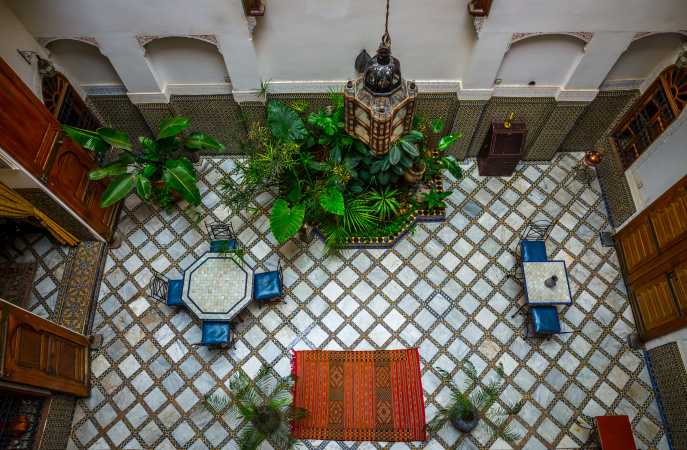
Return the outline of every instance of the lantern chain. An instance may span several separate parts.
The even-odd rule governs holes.
[[[389,6],[390,0],[387,0],[386,12],[385,33],[382,39],[382,41],[388,45],[390,45],[390,36],[388,30],[389,9]]]

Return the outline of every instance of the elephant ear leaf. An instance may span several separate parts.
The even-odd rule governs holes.
[[[220,151],[225,149],[224,145],[212,137],[203,133],[199,132],[192,133],[185,139],[184,144],[188,149],[200,149],[216,151]]]
[[[345,211],[344,201],[343,194],[339,190],[335,188],[331,188],[328,192],[324,192],[319,195],[319,201],[324,210],[331,213],[339,215],[343,215]]]
[[[74,141],[83,147],[90,150],[102,153],[107,151],[110,149],[110,145],[95,132],[67,126],[62,124],[62,130]]]
[[[107,207],[124,198],[135,186],[135,177],[136,173],[127,173],[122,175],[121,175],[112,181],[106,190],[104,191],[100,201],[100,206],[103,208]]]
[[[131,144],[129,140],[128,134],[107,127],[97,128],[97,132],[100,137],[109,144],[114,147],[123,149],[127,150],[131,150]]]
[[[274,136],[281,140],[289,142],[294,142],[307,136],[307,131],[303,122],[295,111],[283,103],[275,101],[270,101],[268,108],[268,121],[269,127]]]
[[[201,199],[199,188],[196,186],[194,178],[190,175],[187,168],[181,163],[175,160],[170,159],[165,164],[165,168],[162,175],[162,181],[169,187],[177,191],[181,197],[192,205],[197,207],[200,203]]]
[[[159,130],[157,139],[163,139],[177,134],[188,127],[190,123],[189,119],[183,117],[175,116],[177,117],[172,117],[162,120],[159,125]]]
[[[287,202],[283,199],[277,199],[274,203],[270,220],[270,228],[274,236],[280,243],[286,241],[297,233],[303,222],[305,215],[305,206],[297,203],[290,211]]]

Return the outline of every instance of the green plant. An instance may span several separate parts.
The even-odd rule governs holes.
[[[401,207],[400,202],[395,198],[400,194],[397,190],[389,188],[391,186],[386,186],[377,190],[371,190],[368,197],[371,203],[371,207],[377,217],[382,221],[390,219],[394,216],[397,215]]]
[[[95,180],[110,176],[117,176],[103,193],[100,202],[100,207],[106,207],[122,199],[135,188],[143,200],[147,202],[156,199],[167,205],[169,197],[167,191],[160,191],[153,195],[153,183],[160,181],[166,186],[177,191],[182,198],[192,205],[199,206],[201,198],[199,190],[195,183],[196,175],[191,161],[185,157],[172,158],[172,154],[181,148],[189,154],[201,150],[221,151],[225,148],[221,143],[206,134],[198,132],[191,133],[183,140],[175,136],[190,125],[189,120],[183,117],[172,117],[160,121],[157,140],[153,141],[145,137],[138,137],[145,154],[141,155],[134,153],[129,137],[126,133],[105,127],[97,129],[95,132],[63,125],[62,128],[69,137],[85,148],[98,152],[108,151],[110,146],[123,150],[118,156],[117,160],[89,172],[89,178]]]
[[[429,154],[425,161],[427,168],[424,178],[426,182],[431,175],[440,175],[442,170],[448,170],[458,182],[462,179],[462,171],[456,160],[453,156],[448,156],[444,155],[445,149],[451,145],[456,140],[462,136],[462,134],[459,135],[453,134],[442,138],[441,138],[438,144],[438,149],[439,157],[434,157],[433,155]]]
[[[451,390],[451,402],[447,407],[439,409],[435,415],[426,425],[426,429],[431,432],[437,432],[449,424],[459,418],[467,422],[473,421],[475,414],[484,420],[494,439],[500,438],[509,443],[513,443],[521,439],[520,435],[509,425],[511,416],[517,415],[525,404],[525,400],[515,403],[509,403],[503,407],[496,403],[499,396],[499,388],[504,376],[503,366],[500,362],[496,370],[497,376],[483,386],[481,386],[475,367],[470,361],[465,361],[463,368],[468,377],[462,392],[449,373],[442,369],[437,369],[443,379]]]
[[[422,193],[424,199],[428,204],[427,209],[430,210],[434,209],[436,207],[441,207],[445,208],[446,204],[442,201],[444,199],[452,194],[452,191],[444,192],[439,192],[433,188],[429,193]]]
[[[397,182],[400,176],[404,174],[405,168],[412,167],[413,163],[413,159],[419,156],[419,151],[415,144],[424,136],[418,130],[411,130],[409,134],[401,137],[392,145],[390,151],[384,155],[375,159],[370,166],[370,175],[376,175],[376,181],[383,186],[393,182]]]
[[[265,439],[270,439],[281,449],[293,449],[299,444],[298,440],[291,437],[291,426],[295,421],[309,418],[309,413],[303,408],[295,407],[292,402],[292,395],[291,391],[295,382],[295,376],[287,376],[277,381],[276,385],[272,389],[273,379],[270,366],[262,365],[252,382],[242,371],[234,375],[229,382],[229,395],[206,394],[199,408],[206,410],[217,416],[221,416],[226,421],[242,421],[246,422],[237,438],[240,450],[255,450],[259,448]]]
[[[252,90],[256,98],[261,99],[265,98],[269,93],[270,85],[272,80],[271,78],[269,79],[260,81],[260,87]]]

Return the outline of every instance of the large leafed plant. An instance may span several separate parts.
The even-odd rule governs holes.
[[[186,157],[172,157],[173,153],[183,148],[185,153],[194,153],[200,150],[220,151],[225,148],[219,141],[203,133],[197,132],[191,133],[183,140],[176,136],[190,125],[189,120],[183,117],[171,117],[160,122],[158,137],[154,141],[145,137],[138,137],[145,154],[139,154],[133,151],[128,134],[107,127],[99,128],[95,132],[63,125],[62,128],[68,136],[83,147],[96,152],[105,152],[114,147],[122,150],[115,161],[89,172],[89,178],[95,180],[110,176],[116,176],[101,196],[100,207],[106,207],[124,198],[135,188],[143,200],[149,202],[154,194],[153,185],[159,182],[174,190],[191,205],[198,206],[201,200],[200,192],[195,182],[197,177],[192,162]]]

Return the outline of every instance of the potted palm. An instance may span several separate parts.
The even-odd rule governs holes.
[[[271,389],[273,379],[270,366],[263,364],[252,382],[244,373],[237,373],[229,380],[229,396],[213,394],[206,394],[198,408],[208,411],[228,421],[244,421],[245,423],[237,439],[241,450],[257,450],[266,438],[273,441],[279,449],[291,449],[296,447],[300,441],[291,437],[291,426],[294,421],[301,420],[309,417],[309,413],[303,408],[295,407],[292,402],[292,391],[295,381],[295,376],[291,375],[283,378]]]
[[[192,162],[186,157],[172,157],[177,151],[183,148],[184,152],[191,154],[201,150],[221,151],[225,148],[219,141],[203,133],[197,132],[190,133],[182,140],[176,136],[190,125],[189,120],[183,117],[172,117],[160,121],[158,136],[155,141],[142,137],[138,137],[145,154],[138,154],[133,151],[128,134],[106,127],[98,128],[95,132],[63,125],[62,129],[69,137],[83,147],[96,152],[106,152],[112,147],[123,150],[119,154],[117,160],[89,172],[89,178],[95,180],[110,176],[116,176],[101,196],[100,207],[106,207],[124,198],[135,188],[144,201],[149,202],[153,199],[171,201],[173,191],[193,206],[199,206],[201,198],[199,188],[195,185],[196,175]]]
[[[426,429],[431,432],[437,432],[450,423],[460,431],[466,433],[471,431],[483,420],[491,432],[494,439],[500,438],[506,442],[513,443],[520,440],[521,436],[513,430],[509,423],[512,416],[517,415],[525,404],[524,400],[501,407],[496,402],[499,395],[499,387],[504,377],[503,365],[499,364],[496,377],[483,386],[481,386],[474,366],[470,361],[466,361],[463,366],[468,378],[462,392],[449,373],[442,369],[438,369],[441,376],[452,391],[451,402],[447,407],[440,409],[426,425]]]

